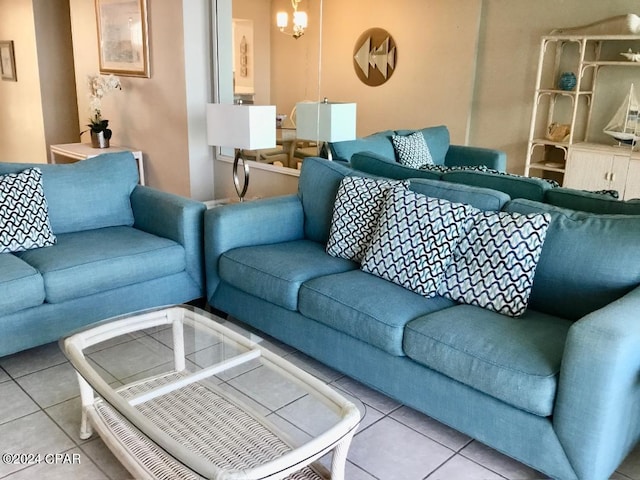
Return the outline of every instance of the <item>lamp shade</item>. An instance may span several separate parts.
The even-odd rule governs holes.
[[[333,142],[347,140],[352,140],[356,138],[356,103],[305,102],[301,102],[296,104],[296,116],[297,138],[307,140],[314,140],[326,142]]]
[[[227,104],[207,104],[207,136],[208,144],[223,147],[229,147],[243,149],[256,149],[273,148],[276,144],[276,106],[268,106]]]

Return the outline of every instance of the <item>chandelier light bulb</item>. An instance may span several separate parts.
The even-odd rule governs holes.
[[[293,21],[294,25],[298,27],[303,29],[307,28],[308,24],[308,20],[307,13],[305,12],[299,11],[295,11],[293,14]]]
[[[278,12],[277,15],[277,27],[281,29],[283,29],[287,27],[288,23],[288,14],[285,12]],[[295,18],[294,16],[294,20],[295,22]]]

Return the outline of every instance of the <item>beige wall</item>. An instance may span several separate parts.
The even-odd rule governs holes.
[[[0,40],[13,40],[14,44],[18,82],[0,81],[0,161],[16,161],[34,163],[43,163],[47,159],[40,86],[33,7],[31,0],[0,0],[0,35]]]
[[[147,184],[158,189],[190,197],[188,126],[185,75],[185,52],[183,39],[182,2],[149,0],[149,33],[151,78],[121,77],[122,91],[113,92],[103,99],[103,117],[109,120],[113,133],[111,143],[133,147],[143,151]],[[80,127],[85,130],[89,114],[86,79],[88,75],[98,73],[99,67],[94,2],[85,0],[70,0]]]
[[[373,0],[365,2],[343,2],[339,0],[324,0],[323,22],[321,94],[333,100],[357,102],[357,131],[360,136],[386,129],[420,128],[430,125],[447,124],[453,139],[457,143],[464,143],[470,110],[473,87],[478,30],[481,7],[481,0],[405,0],[397,1]],[[353,50],[358,37],[366,30],[373,27],[383,28],[391,34],[397,45],[397,67],[391,78],[381,86],[368,87],[358,79],[353,67]]]

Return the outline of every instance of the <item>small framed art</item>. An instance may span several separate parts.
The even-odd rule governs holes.
[[[17,76],[16,71],[14,49],[13,41],[0,41],[0,71],[2,80],[17,81]]]
[[[100,73],[127,76],[150,77],[148,35],[147,0],[95,0],[99,53]]]

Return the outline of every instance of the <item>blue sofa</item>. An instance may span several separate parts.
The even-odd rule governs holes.
[[[466,166],[482,166],[501,171],[506,171],[506,153],[497,150],[478,147],[455,145],[451,145],[449,132],[446,126],[442,125],[420,129],[429,148],[434,164],[447,167]],[[408,135],[419,130],[388,130],[353,140],[337,142],[333,142],[328,144],[333,160],[348,162],[353,162],[354,154],[362,152],[374,152],[379,160],[387,163],[389,168],[395,168],[399,172],[404,172],[408,175],[417,170],[397,163],[397,158],[391,138],[394,135]]]
[[[0,174],[16,173],[30,167],[38,167],[42,173],[42,182],[47,203],[51,228],[56,237],[55,245],[13,253],[0,253],[0,357],[53,341],[76,328],[109,317],[155,306],[191,301],[204,296],[204,282],[202,236],[204,204],[138,185],[137,163],[129,152],[103,155],[76,163],[55,165],[40,164],[0,163]]]
[[[581,212],[527,199],[511,199],[505,192],[436,180],[411,180],[411,189],[427,195],[470,204],[480,209],[516,212],[548,212],[552,219],[538,264],[528,307],[522,318],[512,318],[475,306],[459,304],[438,296],[429,299],[359,269],[359,264],[325,253],[336,192],[343,176],[364,174],[324,159],[310,158],[303,163],[298,194],[221,207],[205,212],[205,257],[208,301],[210,305],[287,343],[326,364],[556,479],[602,480],[608,478],[640,438],[640,320],[640,216],[597,214]]]

